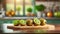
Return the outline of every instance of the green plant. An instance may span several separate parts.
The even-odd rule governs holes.
[[[27,8],[28,13],[29,12],[32,12],[32,8]]]
[[[40,5],[35,6],[36,10],[41,11],[43,11],[46,7],[42,4]]]
[[[19,7],[17,7],[16,10],[19,11],[22,9]]]

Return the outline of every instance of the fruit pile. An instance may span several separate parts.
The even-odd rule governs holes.
[[[22,20],[24,19],[18,20],[14,20],[13,22],[14,26],[20,26],[18,25],[23,26],[27,26],[25,25],[30,26],[34,26],[32,25],[36,26],[40,26],[41,24],[41,26],[45,25],[47,21],[43,18],[37,19],[39,18],[35,18],[32,20],[33,19]]]
[[[6,16],[10,17],[15,16],[15,11],[11,10],[6,12]]]
[[[59,18],[60,18],[60,11],[57,11],[53,13],[51,12],[47,12],[47,17],[54,17],[52,16]]]
[[[56,12],[54,12],[54,16],[60,18],[60,11]]]

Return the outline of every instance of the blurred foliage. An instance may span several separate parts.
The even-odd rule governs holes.
[[[28,13],[29,12],[32,12],[32,8],[27,8]]]
[[[5,0],[0,0],[0,3],[3,1]]]
[[[21,7],[17,7],[16,10],[19,11],[21,10]]]
[[[35,6],[36,10],[40,11],[44,11],[44,10],[46,7],[42,4],[38,5]]]

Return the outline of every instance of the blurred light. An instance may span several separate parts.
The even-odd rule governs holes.
[[[51,13],[46,14],[49,16],[50,14]]]
[[[20,2],[20,0],[16,0],[16,2]]]

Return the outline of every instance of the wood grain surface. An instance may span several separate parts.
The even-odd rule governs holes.
[[[35,30],[31,28],[29,30],[29,28],[20,28],[20,25],[19,27],[18,25],[19,28],[13,28],[16,27],[18,26],[9,25],[6,27],[9,29],[11,29],[15,31],[20,30],[21,32],[21,29],[24,31],[26,31],[32,33],[36,30],[35,28]],[[51,25],[55,26],[55,30],[49,30],[45,33],[60,33],[60,23],[59,25],[53,24]],[[39,28],[36,29],[39,30]],[[11,28],[11,26],[12,26],[12,27]],[[52,29],[52,28],[51,27],[51,29]],[[27,31],[27,30],[28,30],[29,31]]]

